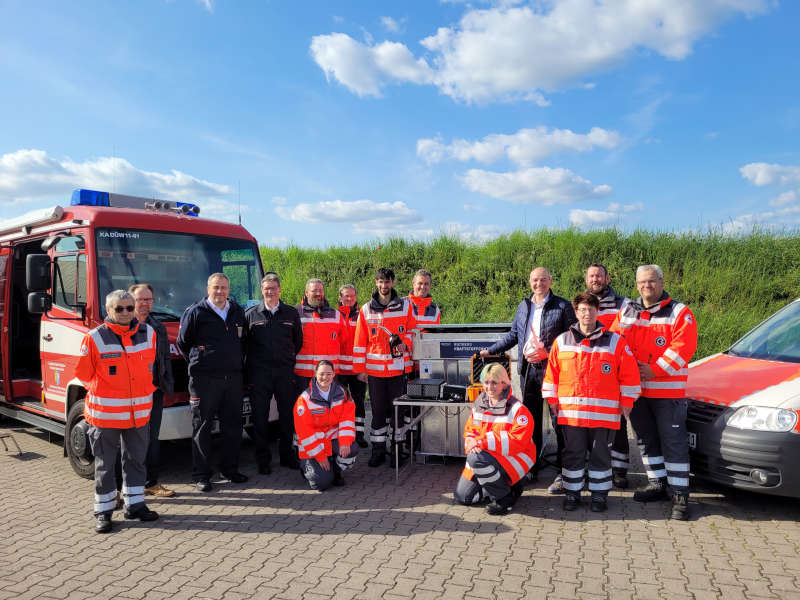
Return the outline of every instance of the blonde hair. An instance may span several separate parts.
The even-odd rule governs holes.
[[[481,383],[485,383],[486,379],[493,379],[501,381],[503,383],[510,384],[510,380],[507,370],[499,363],[492,363],[485,366],[482,371],[480,377]]]

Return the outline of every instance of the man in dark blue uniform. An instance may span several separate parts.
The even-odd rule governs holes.
[[[210,459],[213,418],[218,417],[223,439],[221,475],[235,484],[245,482],[249,478],[238,471],[242,431],[243,382],[242,371],[243,356],[242,347],[245,319],[244,310],[228,297],[230,286],[228,277],[222,273],[213,273],[207,281],[208,296],[185,310],[182,317],[177,342],[178,349],[189,364],[189,390],[193,430],[193,480],[198,491],[207,492],[212,489]]]
[[[279,455],[281,465],[296,468],[300,468],[292,446],[294,432],[293,407],[296,399],[294,371],[295,359],[302,346],[303,336],[301,321],[297,309],[280,300],[280,279],[276,273],[268,272],[262,279],[261,290],[264,301],[246,310],[245,317],[245,347],[247,379],[250,391],[256,459],[259,473],[271,474],[271,458],[269,428],[269,416],[271,397],[275,396],[280,425]]]

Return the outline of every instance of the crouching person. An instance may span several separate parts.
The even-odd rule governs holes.
[[[631,351],[622,337],[605,329],[597,319],[599,308],[599,299],[587,291],[576,296],[573,305],[578,321],[556,339],[550,351],[542,391],[563,430],[565,445],[562,457],[562,477],[565,490],[564,510],[573,511],[580,505],[580,494],[584,484],[587,452],[589,453],[588,472],[592,511],[601,512],[607,510],[607,495],[612,486],[612,467],[611,448],[617,431],[620,427],[621,415],[629,416],[635,400],[640,395],[640,380],[638,367]]]
[[[115,467],[117,454],[121,447],[122,492],[126,518],[150,521],[157,519],[159,515],[144,504],[144,493],[146,474],[145,465],[149,436],[149,419],[152,406],[153,382],[153,366],[156,356],[156,333],[149,325],[137,321],[134,317],[134,298],[125,290],[114,290],[106,296],[106,320],[102,325],[88,332],[82,341],[76,374],[86,389],[84,416],[90,427],[88,435],[95,460],[95,479],[94,512],[96,519],[96,533],[109,533],[112,528],[111,516],[116,504],[117,494]]]
[[[508,373],[500,364],[494,363],[484,368],[481,377],[484,389],[474,403],[464,431],[464,446],[467,457],[465,466],[454,493],[455,500],[464,505],[478,504],[488,499],[487,513],[500,516],[509,512],[522,493],[521,479],[535,464],[536,448],[532,440],[534,421],[530,413],[520,400],[512,395]]]
[[[342,473],[353,465],[359,448],[355,442],[356,436],[355,421],[355,405],[344,388],[334,381],[334,366],[330,361],[322,360],[317,364],[308,388],[298,397],[294,409],[294,419],[299,449],[300,466],[302,473],[312,489],[322,491],[333,485],[338,486],[345,485]]]

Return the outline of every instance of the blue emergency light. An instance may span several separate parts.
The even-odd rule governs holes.
[[[105,192],[85,189],[77,189],[73,191],[71,199],[71,205],[97,206],[110,207],[109,198],[109,193]]]
[[[157,200],[145,198],[85,189],[75,189],[72,194],[71,205],[143,209],[176,213],[183,215],[197,217],[200,211],[200,207],[192,203]]]

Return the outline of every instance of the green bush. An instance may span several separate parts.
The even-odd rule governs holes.
[[[664,269],[666,290],[677,300],[688,304],[697,317],[701,340],[695,359],[722,350],[763,319],[797,296],[800,270],[800,237],[761,232],[733,237],[714,232],[702,234],[680,234],[639,231],[625,233],[615,230],[584,232],[569,229],[511,233],[480,245],[445,236],[428,241],[411,241],[400,238],[348,247],[338,246],[322,249],[261,247],[264,268],[278,272],[282,279],[282,300],[296,304],[302,296],[306,279],[319,276],[326,284],[327,299],[335,305],[338,287],[345,283],[355,284],[362,304],[374,290],[374,270],[381,265],[391,267],[397,275],[397,291],[404,296],[409,290],[414,271],[424,267],[434,274],[432,294],[442,309],[443,323],[509,322],[522,296],[529,294],[528,277],[533,266],[545,266],[552,272],[554,292],[569,299],[585,288],[584,275],[587,264],[599,261],[607,266],[617,293],[636,297],[635,270],[638,265],[656,263]]]

